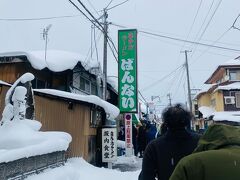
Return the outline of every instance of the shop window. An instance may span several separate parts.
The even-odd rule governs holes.
[[[95,127],[99,125],[100,123],[102,118],[101,113],[101,112],[94,108],[91,110],[91,118],[90,125],[91,127]]]

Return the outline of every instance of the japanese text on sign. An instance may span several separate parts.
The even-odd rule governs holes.
[[[137,31],[135,30],[120,30],[118,36],[119,50],[118,58],[119,56],[119,97],[119,107],[121,112],[137,112],[138,107],[137,100]]]
[[[105,162],[109,162],[116,161],[117,157],[117,145],[116,138],[117,140],[116,132],[116,128],[103,128],[102,131],[102,161]]]

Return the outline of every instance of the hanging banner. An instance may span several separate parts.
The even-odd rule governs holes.
[[[103,128],[102,131],[102,161],[105,162],[112,162],[117,160],[117,139],[116,128]]]
[[[119,108],[121,113],[137,113],[138,111],[138,102],[137,97],[138,99],[137,78],[137,31],[136,29],[132,29],[130,30],[119,30],[118,33],[118,81],[119,103]]]

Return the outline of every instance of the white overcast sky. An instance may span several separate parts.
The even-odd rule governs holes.
[[[163,35],[185,39],[197,41],[208,23],[209,22],[208,26],[200,41],[200,42],[237,49],[240,49],[240,31],[232,29],[228,30],[240,12],[240,0],[201,0],[160,0],[130,0],[124,4],[108,11],[109,16],[108,18],[109,22]],[[44,50],[44,42],[41,37],[41,32],[47,25],[52,24],[52,28],[49,32],[49,39],[48,48],[62,50],[77,52],[86,55],[91,45],[91,23],[76,10],[68,0],[0,0],[0,52],[20,50]],[[187,49],[192,51],[189,55],[189,63],[191,88],[202,88],[204,83],[218,65],[228,60],[238,56],[239,52],[228,51],[200,46],[196,47],[190,44],[179,42],[143,34],[138,32],[138,81],[139,89],[148,102],[152,96],[161,96],[161,105],[165,105],[168,103],[167,94],[170,93],[172,98],[172,102],[180,102],[184,103],[187,101],[186,74],[183,74],[183,69],[178,70],[170,76],[164,77],[185,62],[185,55],[179,51]],[[82,0],[96,18],[102,13],[102,10],[111,0]],[[112,55],[109,48],[108,59],[108,76],[117,75],[117,64]],[[71,15],[80,15],[76,17],[46,20],[30,21],[21,21],[3,20],[5,19],[40,18],[58,16],[68,16]],[[109,34],[117,46],[117,33],[118,27],[111,25],[109,27]],[[99,61],[102,61],[102,48],[103,40],[101,35],[97,48],[99,53]],[[125,0],[113,0],[109,7],[113,6]],[[201,2],[201,5],[194,24],[193,21]],[[101,33],[96,29],[96,39]],[[76,0],[76,4],[82,9]],[[96,54],[93,54],[93,58],[96,58]],[[204,25],[203,23],[206,16],[207,16]],[[240,24],[240,19],[236,24]],[[89,2],[93,5],[93,9]],[[97,10],[98,14],[94,11]]]

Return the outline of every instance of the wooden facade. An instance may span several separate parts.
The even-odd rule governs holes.
[[[96,160],[100,152],[96,151],[99,149],[100,142],[98,142],[99,138],[97,132],[98,126],[91,126],[91,122],[93,117],[91,115],[91,111],[97,110],[104,113],[103,109],[94,105],[93,104],[65,98],[62,98],[50,95],[45,95],[41,93],[34,92],[35,106],[35,119],[41,122],[42,126],[41,131],[61,131],[69,133],[72,137],[72,141],[68,150],[68,157],[83,157],[87,161],[96,164]],[[0,120],[4,108],[4,104],[5,96],[7,92],[10,87],[4,85],[0,85]]]

